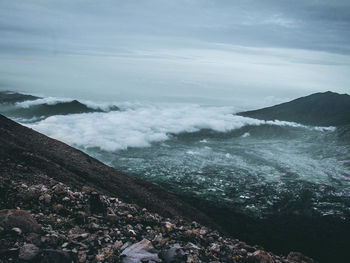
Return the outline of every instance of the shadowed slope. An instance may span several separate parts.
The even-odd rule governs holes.
[[[40,99],[40,97],[18,93],[13,92],[9,91],[0,91],[0,103],[14,104],[14,103],[26,101]]]
[[[295,122],[307,125],[324,126],[340,126],[350,124],[350,96],[346,94],[339,94],[328,91],[324,93],[317,93],[304,97],[299,98],[289,102],[257,110],[249,111],[238,113],[238,115],[265,120],[279,120]]]
[[[46,104],[33,105],[27,108],[23,108],[19,107],[10,109],[4,113],[5,115],[16,118],[24,118],[28,119],[36,117],[42,119],[52,116],[59,115],[64,115],[84,113],[97,112],[103,112],[103,110],[90,108],[84,104],[83,104],[76,100],[68,102],[60,102],[52,105]]]

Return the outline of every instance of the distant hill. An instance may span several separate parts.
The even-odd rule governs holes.
[[[346,94],[340,94],[328,91],[323,93],[317,93],[274,106],[261,109],[237,113],[237,115],[259,119],[264,120],[280,120],[300,123],[305,125],[322,126],[341,126],[350,124],[350,96]]]
[[[40,99],[40,97],[24,94],[8,91],[0,91],[0,103],[15,104],[13,103],[21,102],[25,101],[32,100]]]
[[[95,109],[91,108],[84,104],[83,104],[76,100],[68,102],[60,102],[52,105],[46,104],[33,105],[27,108],[20,108],[22,107],[13,108],[3,113],[11,117],[20,118],[28,118],[28,119],[36,117],[40,117],[44,118],[56,115],[63,115],[83,113],[96,112],[104,112],[100,109]]]
[[[100,108],[94,107],[89,106],[76,100],[68,101],[58,101],[53,103],[49,103],[44,100],[37,103],[32,103],[25,107],[18,105],[19,103],[38,100],[44,98],[8,91],[0,91],[0,113],[8,117],[12,118],[21,119],[22,122],[25,122],[25,119],[32,121],[33,118],[35,121],[44,119],[51,116],[58,115],[64,115],[85,113],[98,112],[117,111],[120,109],[116,106],[112,106],[105,110]]]

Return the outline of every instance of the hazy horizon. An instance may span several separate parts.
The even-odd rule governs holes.
[[[111,101],[128,101],[187,102],[204,104],[227,105],[238,103],[255,106],[270,105],[316,92],[332,91],[340,93],[348,93],[348,74],[350,70],[350,20],[350,3],[346,1],[333,1],[329,3],[322,1],[296,1],[292,3],[279,1],[214,1],[206,0],[156,1],[54,1],[0,1],[0,89],[19,91],[50,96]]]

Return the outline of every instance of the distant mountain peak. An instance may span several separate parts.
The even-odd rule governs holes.
[[[298,98],[292,101],[261,109],[237,113],[239,115],[264,120],[280,120],[300,123],[305,125],[322,126],[341,126],[350,124],[350,96],[347,94],[341,94],[329,91],[311,94],[307,96]]]

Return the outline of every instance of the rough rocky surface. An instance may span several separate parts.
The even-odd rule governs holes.
[[[37,184],[16,178],[11,180],[0,176],[0,192],[5,195],[0,200],[0,262],[141,262],[261,262],[309,263],[316,262],[297,252],[292,252],[286,257],[278,256],[268,252],[257,246],[251,246],[238,240],[225,237],[217,231],[195,222],[187,221],[180,217],[167,218],[151,212],[137,205],[123,202],[118,198],[96,192],[88,186],[84,186],[78,189],[44,176],[46,183]],[[17,227],[17,231],[12,230]]]
[[[28,212],[26,211],[11,209],[7,210],[1,210],[0,213],[0,226],[5,230],[10,230],[14,228],[20,228],[22,233],[23,232],[32,232],[39,233],[41,230],[41,228]]]

